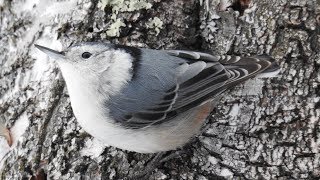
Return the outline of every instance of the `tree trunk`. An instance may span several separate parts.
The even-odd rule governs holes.
[[[228,0],[219,4],[219,0],[130,0],[102,0],[98,2],[93,0],[20,1],[0,0],[0,117],[11,131],[14,143],[10,149],[4,138],[0,139],[1,175],[3,179],[95,179],[229,179],[320,179],[320,54],[320,2],[316,0],[252,0],[248,8],[242,4],[249,2],[244,0],[238,1],[226,10]],[[156,155],[128,152],[112,147],[106,147],[81,129],[72,113],[66,86],[57,65],[33,47],[35,43],[59,50],[65,48],[75,41],[110,41],[114,43],[158,49],[188,49],[215,53],[244,55],[269,54],[277,60],[282,68],[280,74],[274,78],[252,79],[226,93],[203,129],[202,133],[185,146],[179,150]]]

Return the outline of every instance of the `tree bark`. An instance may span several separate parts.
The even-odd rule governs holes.
[[[100,0],[18,1],[0,0],[0,117],[11,131],[14,143],[10,149],[4,139],[0,138],[1,179],[90,179],[274,179],[320,179],[320,174],[320,53],[320,2],[316,0],[252,0],[248,8],[235,5],[225,10],[219,0],[174,0]],[[268,54],[275,58],[282,68],[280,74],[274,78],[256,78],[236,87],[225,94],[205,125],[201,133],[181,149],[157,155],[128,152],[112,147],[106,147],[81,129],[72,113],[67,88],[57,65],[33,47],[36,43],[60,50],[77,41],[108,41],[121,44],[158,49],[185,49],[209,52],[217,54],[233,54],[247,56],[259,54]],[[235,3],[224,0],[224,3]]]

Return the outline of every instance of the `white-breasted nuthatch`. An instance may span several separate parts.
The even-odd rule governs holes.
[[[274,60],[267,56],[261,56],[242,58],[238,56],[216,56],[204,53],[190,51],[170,50],[157,50],[138,48],[112,44],[92,42],[87,42],[74,45],[61,52],[56,51],[39,45],[34,45],[39,49],[56,60],[61,70],[68,89],[74,114],[82,128],[94,137],[109,145],[123,149],[143,153],[153,153],[163,151],[172,150],[182,146],[197,133],[219,99],[220,94],[240,83],[262,72],[271,72],[279,69]]]

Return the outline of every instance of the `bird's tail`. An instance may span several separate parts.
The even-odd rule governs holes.
[[[254,56],[257,58],[261,60],[263,60],[271,62],[271,65],[266,69],[264,71],[257,75],[257,77],[261,78],[264,77],[274,77],[279,74],[280,70],[281,70],[280,67],[276,61],[276,60],[271,57],[267,55],[257,55],[259,56]]]
[[[271,77],[276,75],[280,72],[280,68],[275,59],[271,58],[270,56],[264,55],[260,55],[251,57],[229,56],[225,56],[221,58],[220,63],[223,64],[226,69],[230,74],[230,76],[229,87],[235,85],[236,85],[246,80],[257,76],[258,77]]]

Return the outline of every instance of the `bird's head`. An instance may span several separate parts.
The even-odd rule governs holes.
[[[54,50],[48,48],[40,45],[35,45],[37,48],[45,53],[51,58],[55,60],[59,65],[62,69],[65,66],[70,66],[75,68],[83,73],[100,73],[105,71],[114,64],[116,60],[120,60],[126,57],[119,57],[126,55],[118,52],[112,44],[99,43],[95,42],[86,42],[84,43],[79,43],[69,47],[61,52]]]
[[[50,58],[55,60],[58,64],[67,83],[71,84],[75,81],[85,80],[90,83],[103,84],[106,82],[117,89],[116,87],[120,87],[122,84],[127,82],[131,77],[132,59],[131,55],[122,49],[113,44],[100,43],[96,42],[86,42],[73,45],[60,52],[40,45],[35,45],[37,48],[47,54]]]

